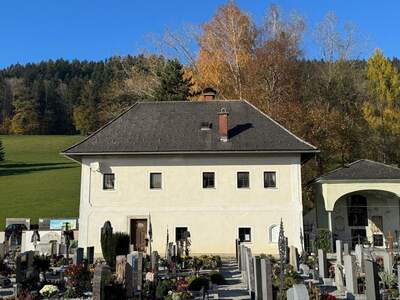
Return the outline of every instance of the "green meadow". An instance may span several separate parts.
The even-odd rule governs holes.
[[[6,217],[17,217],[30,218],[32,223],[36,223],[38,218],[45,217],[78,217],[80,184],[80,165],[60,155],[59,152],[80,140],[82,136],[51,136],[47,135],[35,136],[10,136],[2,135],[1,139],[6,153],[5,161],[0,162],[0,230],[4,229]]]

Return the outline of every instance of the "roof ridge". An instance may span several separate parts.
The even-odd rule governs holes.
[[[148,101],[144,100],[138,101],[135,103],[142,104],[161,104],[180,103],[193,103],[200,104],[198,103],[204,104],[208,104],[218,102],[247,102],[246,100],[236,99],[229,99],[225,100],[221,99],[216,99],[208,101],[201,100],[203,101],[193,100],[184,100],[164,101]]]
[[[242,100],[254,109],[263,115],[275,124],[291,135],[298,140],[303,143],[309,146],[315,150],[319,151],[317,147],[307,142],[296,135],[282,125],[278,122],[265,113],[259,109],[254,105],[248,101],[246,100]]]
[[[64,154],[68,151],[79,145],[83,143],[95,135],[103,129],[107,127],[119,119],[128,112],[136,106],[137,106],[138,102],[136,102],[124,111],[122,112],[116,117],[111,120],[105,124],[89,135],[85,138],[71,146],[64,150],[60,152],[60,154]]]
[[[392,165],[381,162],[368,159],[359,159],[362,160],[367,161],[373,163],[385,166],[386,167],[392,168],[396,170],[400,170],[400,168]]]

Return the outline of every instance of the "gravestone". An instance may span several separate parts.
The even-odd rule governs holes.
[[[309,296],[308,291],[305,285],[303,284],[294,284],[293,287],[287,290],[287,300],[309,300]]]
[[[120,255],[116,257],[116,281],[124,286],[126,294],[126,297],[129,298],[133,297],[133,271],[129,264],[127,262],[127,257],[124,255]]]
[[[273,300],[272,283],[272,268],[271,263],[269,259],[261,259],[261,271],[262,291],[262,299],[265,300]]]
[[[16,261],[16,281],[17,283],[21,283],[25,281],[26,280],[36,277],[38,275],[35,269],[34,268],[34,251],[27,251],[17,256]]]
[[[298,270],[298,261],[297,248],[293,246],[290,246],[290,248],[289,255],[290,253],[289,261],[290,265],[292,265],[293,266],[295,271],[297,272]]]
[[[67,248],[66,244],[62,243],[59,246],[59,252],[58,250],[59,255],[66,256],[67,252]]]
[[[50,254],[53,258],[53,256],[57,256],[58,254],[58,242],[55,240],[53,240],[49,242],[50,246]]]
[[[336,262],[341,265],[343,264],[342,253],[342,241],[340,240],[336,240]]]
[[[127,262],[130,267],[132,271],[132,285],[133,293],[138,293],[142,290],[143,272],[143,256],[142,252],[134,251],[127,255]]]
[[[241,250],[240,251],[241,255],[240,260],[241,258],[241,273],[243,282],[246,284],[246,288],[248,284],[247,261],[246,263],[247,254],[247,251],[245,245],[240,245]]]
[[[94,247],[92,246],[93,247],[88,247],[86,248],[87,256],[87,260],[89,265],[95,264],[94,263]]]
[[[255,256],[254,258],[253,256],[253,264],[255,283],[255,290],[254,288],[255,295],[255,299],[258,300],[262,300],[262,286],[261,267],[261,260],[259,256]]]
[[[2,260],[6,255],[6,245],[4,243],[0,243],[0,260]]]
[[[400,295],[400,264],[397,265],[398,283],[397,281],[398,287],[398,291]]]
[[[337,263],[336,262],[335,269],[335,284],[337,289],[337,293],[341,295],[343,295],[345,291],[343,276],[343,266]]]
[[[151,268],[153,273],[156,274],[158,273],[159,263],[159,256],[157,251],[153,251],[151,254]]]
[[[349,249],[349,245],[348,243],[344,243],[343,246],[343,255],[349,255],[350,253]]]
[[[365,270],[366,292],[366,296],[368,300],[378,300],[380,299],[379,290],[379,282],[378,269],[377,264],[373,261],[369,260],[365,260]]]
[[[107,285],[111,280],[112,274],[110,267],[108,265],[98,264],[95,268],[93,278],[93,300],[108,300],[104,298],[106,297],[104,289],[106,284]]]
[[[116,257],[116,281],[119,283],[124,283],[125,277],[125,272],[126,268],[125,267],[127,262],[126,261],[126,257],[123,255],[119,255],[117,256]]]
[[[322,249],[318,249],[318,260],[319,272],[319,276],[323,278],[328,278],[328,272],[327,261],[326,252],[323,250]]]
[[[239,249],[240,241],[237,239],[235,239],[235,254],[236,262],[239,263]],[[239,268],[240,270],[240,265]]]
[[[393,258],[392,254],[386,251],[384,251],[384,253],[382,255],[384,266],[384,271],[390,274],[392,274],[393,270]]]
[[[305,277],[309,277],[310,271],[310,267],[306,264],[300,264],[299,268],[302,273]]]
[[[246,269],[248,284],[249,295],[252,297],[254,296],[255,283],[254,282],[254,265],[252,259],[252,253],[250,248],[246,248]]]
[[[352,295],[357,294],[358,290],[357,289],[357,281],[356,264],[355,257],[351,255],[344,255],[343,260],[344,258],[344,264],[346,280],[346,288],[349,293],[354,294]]]
[[[355,247],[355,254],[357,263],[362,273],[363,269],[364,271],[363,264],[363,246],[361,244],[357,244]]]
[[[82,263],[83,262],[84,254],[84,248],[82,248],[78,247],[75,251],[74,255],[73,256],[73,264],[77,265]]]

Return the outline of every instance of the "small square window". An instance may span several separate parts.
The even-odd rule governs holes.
[[[240,188],[249,188],[249,172],[238,172],[237,175],[237,187]]]
[[[383,235],[381,234],[373,234],[373,245],[378,247],[382,247],[383,245]]]
[[[251,228],[249,227],[242,227],[238,229],[238,234],[240,243],[241,242],[251,242]]]
[[[267,188],[275,188],[276,186],[276,172],[264,172],[264,187]]]
[[[162,187],[162,174],[160,173],[150,173],[150,189],[161,189]]]
[[[176,242],[180,241],[181,240],[186,239],[188,234],[188,228],[186,227],[176,227],[175,230],[175,238]]]
[[[203,172],[203,188],[214,188],[215,186],[215,173],[213,172]]]
[[[104,174],[103,177],[103,189],[106,190],[113,190],[115,186],[115,175],[112,173],[108,174]]]

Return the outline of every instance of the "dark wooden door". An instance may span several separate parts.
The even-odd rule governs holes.
[[[147,220],[145,219],[131,219],[131,244],[133,244],[136,251],[145,251],[146,246],[147,228]]]

